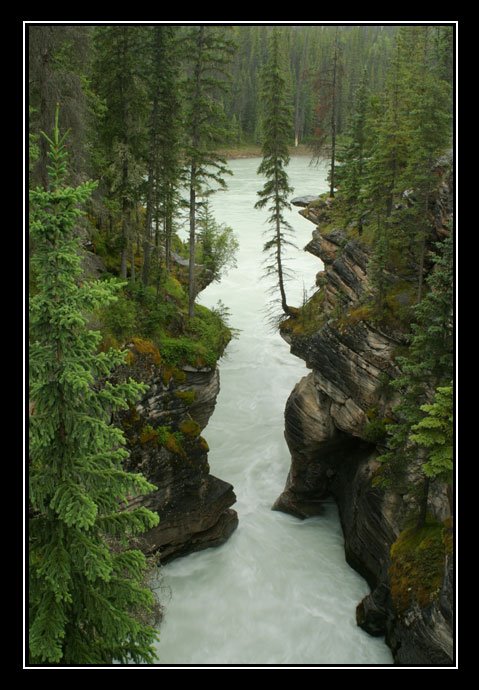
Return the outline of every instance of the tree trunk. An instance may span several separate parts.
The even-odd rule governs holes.
[[[51,129],[53,123],[49,122],[49,116],[51,112],[47,97],[50,68],[50,49],[45,46],[42,56],[39,83],[40,98],[39,117],[40,130],[50,135]],[[44,136],[39,136],[39,147],[40,151],[39,158],[37,163],[39,176],[41,185],[44,189],[48,189],[48,174],[47,170],[49,145]],[[50,31],[53,29],[45,27],[44,31]]]
[[[159,182],[155,179],[155,161],[157,157],[157,147],[159,123],[158,122],[159,98],[159,79],[157,76],[157,84],[154,95],[150,122],[148,162],[148,180],[146,202],[146,213],[143,248],[143,257],[142,280],[145,287],[148,285],[150,266],[151,244],[151,229],[153,213],[153,195],[154,185]],[[161,69],[161,62],[159,55],[161,40],[161,27],[155,27],[155,66],[157,71]]]
[[[189,247],[189,318],[194,317],[195,287],[195,229],[196,193],[195,186],[196,168],[194,164],[191,165],[190,190],[190,211],[189,216],[190,224]]]
[[[153,197],[153,168],[151,156],[151,150],[148,171],[148,180],[146,206],[146,215],[144,231],[143,248],[142,282],[145,287],[148,285],[150,271],[151,245],[151,236]]]
[[[422,492],[419,505],[419,512],[418,519],[416,525],[416,529],[418,530],[424,527],[426,522],[427,510],[429,491],[429,485],[430,481],[428,477],[425,477],[423,481]]]
[[[167,203],[168,204],[166,216],[165,221],[165,265],[168,272],[170,271],[171,250],[172,228],[173,223],[172,220],[172,205],[169,200]]]
[[[281,233],[279,203],[277,185],[277,179],[275,175],[276,195],[276,200],[275,204],[276,208],[276,256],[277,262],[278,280],[281,297],[281,303],[283,311],[286,315],[290,316],[290,310],[288,306],[286,297],[282,265],[281,246]]]
[[[424,267],[426,248],[426,241],[427,229],[428,228],[424,227],[421,233],[419,261],[418,280],[418,284],[417,303],[420,303],[422,299],[423,286],[424,278]],[[429,195],[427,192],[426,195],[424,213],[424,218],[427,219],[428,203]]]
[[[336,146],[337,112],[337,103],[338,67],[339,51],[338,32],[338,28],[336,28],[333,63],[332,95],[331,114],[331,156],[330,179],[330,197],[334,199],[335,173]]]
[[[134,284],[136,279],[135,255],[134,243],[135,242],[131,242],[131,272],[130,276],[131,280],[131,283]]]
[[[127,218],[128,210],[128,206],[126,201],[124,198],[122,205],[122,229],[121,242],[122,244],[121,261],[120,278],[127,280],[127,265],[128,243],[128,222]]]
[[[279,220],[277,219],[276,223],[277,241],[277,257],[278,279],[281,297],[281,303],[283,311],[286,315],[290,315],[290,311],[287,302],[284,284],[281,253],[280,234]]]

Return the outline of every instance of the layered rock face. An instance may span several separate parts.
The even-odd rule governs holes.
[[[273,507],[301,518],[321,514],[321,501],[332,494],[338,503],[345,541],[345,551],[347,562],[366,578],[372,591],[357,607],[357,623],[372,635],[385,635],[397,664],[449,665],[453,658],[452,608],[453,598],[452,558],[446,558],[446,568],[440,590],[426,606],[411,604],[399,611],[391,595],[391,547],[399,536],[416,497],[378,488],[374,482],[381,464],[376,460],[378,451],[368,430],[372,420],[390,417],[397,400],[385,384],[395,374],[394,349],[403,344],[401,334],[393,331],[383,332],[362,318],[355,320],[353,311],[358,309],[361,296],[368,290],[367,251],[359,242],[349,239],[340,229],[321,235],[321,222],[327,215],[327,202],[303,209],[300,213],[319,225],[306,249],[323,261],[325,268],[317,277],[321,298],[321,321],[307,336],[298,330],[283,328],[283,337],[291,344],[291,352],[305,361],[311,372],[298,383],[291,394],[285,409],[285,435],[292,457],[291,467],[284,490]],[[446,183],[441,185],[436,204],[437,234],[441,234],[451,210],[450,189]],[[443,521],[450,514],[445,487],[440,485],[432,492],[428,508],[437,520]]]
[[[120,416],[120,422],[127,436],[130,455],[127,468],[133,471],[139,471],[156,486],[157,490],[133,503],[144,505],[160,515],[160,524],[144,535],[144,549],[149,552],[159,552],[162,563],[198,550],[220,545],[231,535],[238,523],[237,513],[230,508],[236,500],[232,485],[211,475],[207,459],[208,445],[200,434],[213,412],[219,390],[219,371],[215,368],[194,368],[189,366],[179,369],[163,367],[158,354],[150,343],[138,341],[130,345],[130,361],[126,374],[147,384],[149,389],[136,406]]]

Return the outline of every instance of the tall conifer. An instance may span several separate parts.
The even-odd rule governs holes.
[[[66,158],[64,138],[59,135],[57,110],[55,129],[50,143],[48,189],[37,188],[31,191],[31,231],[37,246],[32,260],[37,270],[39,291],[30,301],[30,394],[33,411],[30,422],[29,625],[30,663],[65,664],[128,663],[154,661],[153,643],[158,633],[144,621],[150,619],[154,604],[153,593],[142,584],[146,569],[146,559],[140,551],[128,548],[128,538],[156,525],[159,517],[145,508],[131,510],[127,507],[131,498],[155,489],[140,475],[123,471],[122,462],[127,455],[122,431],[111,424],[112,411],[126,408],[145,388],[133,380],[115,385],[108,380],[113,369],[124,362],[124,353],[113,350],[97,353],[101,333],[86,329],[87,313],[114,300],[113,285],[107,282],[81,282],[80,245],[74,229],[81,212],[78,207],[87,201],[95,185],[90,182],[75,188],[65,186]]]
[[[285,246],[294,244],[288,239],[293,230],[284,217],[284,210],[292,208],[287,197],[293,190],[289,183],[288,176],[285,169],[289,162],[288,144],[292,131],[291,108],[288,91],[284,57],[281,47],[281,32],[276,27],[271,34],[269,57],[264,70],[262,81],[263,113],[263,158],[257,172],[267,178],[262,190],[258,192],[259,200],[254,206],[259,209],[266,208],[269,214],[268,221],[272,228],[271,238],[267,240],[263,249],[271,258],[271,262],[266,267],[267,274],[276,276],[281,299],[281,306],[284,313],[289,316],[291,310],[287,303],[285,288],[286,273],[283,254]]]

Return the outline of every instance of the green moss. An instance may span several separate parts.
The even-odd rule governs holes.
[[[218,309],[210,310],[201,305],[195,305],[195,314],[192,319],[188,319],[188,296],[186,288],[177,277],[163,270],[157,289],[149,286],[145,287],[142,283],[128,284],[119,291],[117,301],[97,314],[105,338],[121,343],[134,341],[129,364],[133,363],[132,357],[139,354],[148,355],[157,366],[162,360],[165,368],[162,372],[162,378],[165,385],[173,375],[176,383],[183,381],[185,376],[181,369],[186,365],[197,367],[214,367],[231,339],[232,333],[226,323],[227,314]]]
[[[279,325],[280,331],[284,334],[295,336],[306,336],[311,335],[318,330],[324,323],[326,315],[323,310],[324,298],[324,291],[320,290],[313,294],[311,298],[299,309],[295,315],[284,320]]]
[[[178,279],[171,275],[167,275],[162,285],[165,294],[174,299],[178,302],[183,302],[187,297],[185,290]]]
[[[195,438],[199,436],[201,432],[201,428],[199,424],[195,421],[191,419],[186,419],[180,423],[179,428],[180,432],[185,436],[189,438]]]
[[[209,452],[209,447],[207,441],[201,436],[199,436],[198,440],[201,449],[206,452]]]
[[[139,436],[139,441],[142,446],[148,443],[152,443],[157,444],[158,440],[158,434],[156,430],[150,425],[145,425],[141,430]]]
[[[346,318],[348,324],[354,324],[361,321],[369,321],[373,317],[374,311],[372,304],[363,304],[353,309],[347,313]]]
[[[177,434],[170,434],[164,446],[172,453],[186,459],[186,454],[183,448]]]
[[[191,390],[187,391],[175,391],[174,396],[175,394],[175,397],[181,400],[187,404],[190,405],[194,402],[196,396],[196,392],[194,390]]]
[[[133,347],[133,354],[140,354],[146,356],[151,359],[152,362],[157,365],[160,365],[161,361],[161,357],[160,353],[157,348],[152,341],[136,337],[132,339]]]
[[[402,613],[415,601],[423,608],[437,598],[443,581],[445,558],[452,550],[452,542],[450,538],[450,531],[445,525],[428,518],[425,526],[419,530],[413,527],[409,527],[401,532],[398,538],[390,548],[391,564],[389,571],[392,601],[397,612]]]

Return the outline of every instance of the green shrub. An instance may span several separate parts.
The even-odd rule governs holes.
[[[109,305],[109,307],[101,311],[100,317],[108,332],[116,338],[120,340],[126,340],[129,336],[135,332],[136,324],[136,308],[134,303],[123,294],[120,294],[117,301]]]

